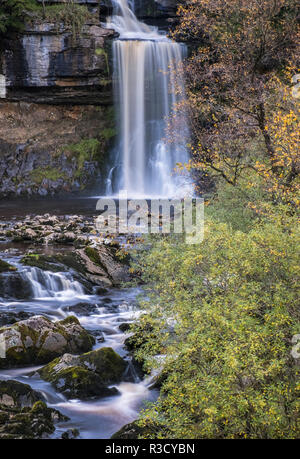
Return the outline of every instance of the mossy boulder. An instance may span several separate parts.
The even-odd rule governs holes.
[[[126,366],[126,362],[111,348],[102,348],[97,350],[86,353],[80,356],[76,356],[68,354],[56,359],[38,371],[41,378],[51,383],[57,391],[64,393],[68,398],[78,398],[85,399],[93,397],[101,397],[115,394],[119,392],[114,388],[108,388],[109,385],[120,382]]]
[[[19,407],[32,406],[36,401],[42,400],[42,396],[39,392],[32,390],[30,386],[19,382],[14,380],[4,380],[0,382],[0,405],[4,405],[12,407]]]
[[[59,356],[67,352],[78,353],[90,351],[95,343],[95,339],[82,327],[76,317],[70,316],[63,320],[56,322],[51,322],[48,318],[41,316],[34,316],[26,320],[18,322],[12,326],[0,329],[0,339],[5,352],[5,357],[0,359],[0,368],[37,364],[44,364]]]
[[[64,270],[64,268],[62,264],[58,262],[50,256],[42,254],[37,254],[29,253],[31,254],[27,254],[21,259],[21,263],[27,266],[37,267],[43,270],[54,272],[59,272]]]
[[[32,407],[18,408],[0,405],[0,439],[36,439],[49,437],[55,430],[55,423],[58,422],[68,421],[68,418],[55,409],[48,408],[44,402],[38,401]]]
[[[128,440],[148,438],[156,438],[152,435],[159,431],[154,424],[150,424],[146,426],[140,426],[138,421],[132,421],[134,422],[124,425],[121,429],[111,436],[111,439],[118,440]]]
[[[54,423],[68,420],[68,418],[55,409],[50,408],[42,401],[42,397],[40,393],[33,390],[29,385],[12,380],[0,381],[0,439],[24,439],[45,438],[54,432],[55,428]]]
[[[14,266],[13,266],[5,261],[0,259],[0,273],[4,272],[15,271],[18,269]]]

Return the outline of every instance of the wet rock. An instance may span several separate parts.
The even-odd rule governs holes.
[[[112,348],[102,348],[97,350],[86,353],[80,356],[76,356],[68,354],[56,359],[38,371],[41,378],[51,383],[57,391],[61,392],[69,398],[78,398],[85,399],[93,397],[103,397],[117,394],[119,392],[114,388],[108,388],[109,385],[120,382],[127,364]]]
[[[144,427],[139,426],[138,421],[134,421],[134,422],[128,424],[124,426],[118,431],[114,434],[112,435],[111,439],[130,440],[132,439],[147,438],[151,435],[151,438],[156,438],[152,436],[155,435],[156,431],[155,425],[143,426]]]
[[[77,318],[71,316],[61,321],[52,323],[49,319],[42,316],[34,316],[26,320],[21,321],[9,327],[0,329],[0,338],[5,350],[5,358],[0,358],[0,368],[4,368],[29,364],[41,364],[49,362],[50,360],[67,352],[79,353],[89,351],[95,342],[94,338],[81,326]]]
[[[20,273],[16,272],[7,272],[0,274],[0,297],[7,299],[11,299],[24,300],[32,298],[32,290],[30,284],[24,279]]]
[[[23,311],[17,312],[8,311],[4,311],[2,312],[0,308],[0,327],[4,326],[11,325],[19,321],[27,319],[35,314],[27,312]]]
[[[61,437],[63,439],[75,439],[79,436],[79,432],[78,430],[74,428],[75,429],[69,429],[62,434]]]
[[[64,309],[65,311],[74,313],[78,315],[82,315],[85,316],[89,315],[93,313],[97,310],[97,306],[95,304],[87,303],[78,303],[78,304],[70,306],[66,306]]]
[[[89,330],[90,334],[96,338],[96,341],[101,343],[105,341],[105,338],[102,330]]]
[[[56,242],[64,244],[73,243],[76,239],[77,237],[75,233],[71,231],[66,231],[65,233],[59,234],[56,238]]]
[[[117,257],[117,249],[108,245],[98,245],[95,247],[87,247],[84,249],[77,249],[71,252],[60,253],[50,256],[32,254],[22,258],[22,262],[31,266],[36,266],[43,269],[56,270],[63,270],[70,269],[76,272],[80,275],[82,279],[103,289],[109,288],[113,286],[118,286],[122,282],[130,281],[129,266]],[[65,269],[60,266],[64,265]]]
[[[0,381],[0,405],[3,405],[11,407],[19,407],[32,406],[36,402],[43,399],[41,394],[31,389],[29,385],[21,383],[17,381],[13,380],[6,380],[4,381]]]
[[[37,401],[32,407],[25,407],[20,409],[19,407],[9,407],[4,405],[0,405],[0,439],[29,439],[48,438],[55,430],[55,422],[64,422],[68,420],[68,418],[55,409],[48,408],[45,403],[41,401]]]
[[[29,385],[13,380],[0,381],[0,439],[5,439],[46,438],[55,431],[54,422],[68,421],[68,418],[55,409],[48,408],[42,400],[42,395],[38,392],[33,390]]]
[[[37,254],[29,253],[31,254],[27,254],[19,261],[23,264],[27,266],[37,267],[43,270],[47,271],[56,272],[60,272],[64,270],[64,266],[63,265],[59,263],[54,261],[52,257],[42,254]]]
[[[121,262],[117,255],[117,251],[118,249],[113,246],[110,246],[102,244],[95,247],[88,247],[77,252],[80,257],[85,265],[88,272],[93,273],[99,270],[104,271],[111,281],[111,284],[115,286],[120,284],[122,282],[126,282],[130,280],[129,270],[128,266],[125,262]]]
[[[11,265],[5,261],[0,259],[0,273],[4,272],[15,271],[16,271],[16,267],[15,267]]]
[[[129,323],[121,323],[119,326],[119,330],[124,333],[129,332],[131,327],[131,324]]]

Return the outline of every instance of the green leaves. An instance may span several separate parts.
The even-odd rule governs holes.
[[[35,0],[0,0],[0,34],[4,34],[11,31],[17,31],[22,30],[24,23],[24,18],[29,10],[33,8],[36,3]]]
[[[159,368],[157,354],[163,354],[164,358],[159,361],[167,376],[163,381],[161,395],[157,403],[143,412],[141,422],[146,423],[149,418],[160,427],[160,436],[168,438],[294,438],[298,435],[296,421],[299,411],[296,365],[291,356],[291,341],[299,316],[296,285],[299,280],[297,274],[299,234],[295,220],[291,216],[288,224],[282,225],[279,219],[255,223],[248,232],[233,231],[228,224],[207,220],[204,242],[198,246],[188,246],[173,239],[158,241],[150,251],[141,255],[144,280],[149,284],[149,302],[142,305],[148,309],[147,321],[151,320],[151,333],[145,331],[145,325],[137,324],[141,345],[137,354],[154,367]]]

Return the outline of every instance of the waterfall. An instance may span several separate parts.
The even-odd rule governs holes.
[[[30,284],[34,298],[43,298],[64,297],[67,299],[75,296],[84,294],[83,288],[79,282],[74,280],[70,273],[53,273],[49,271],[44,271],[35,267],[30,267],[21,272],[22,278]]]
[[[166,125],[173,109],[182,96],[176,91],[175,82],[183,88],[183,82],[178,80],[179,76],[175,73],[186,52],[185,46],[172,41],[158,31],[156,27],[151,27],[139,21],[130,8],[127,0],[114,0],[114,15],[108,19],[107,27],[114,29],[119,33],[119,37],[113,43],[114,87],[116,105],[118,112],[120,127],[120,132],[116,148],[114,152],[114,161],[107,181],[108,185],[107,195],[124,188],[127,192],[129,197],[148,196],[161,196],[165,197],[182,196],[191,188],[185,178],[175,173],[176,163],[188,161],[188,155],[185,147],[186,125],[182,122],[180,135],[182,140],[182,145],[170,143],[165,139],[166,133]],[[118,186],[113,186],[114,181]]]

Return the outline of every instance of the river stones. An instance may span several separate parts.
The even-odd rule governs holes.
[[[42,395],[38,392],[33,390],[29,385],[13,380],[0,381],[0,439],[6,439],[45,438],[54,432],[55,428],[54,423],[68,420],[68,418],[55,409],[48,408],[42,400]]]
[[[0,259],[0,273],[5,272],[7,272],[16,271],[16,267],[15,267],[11,265],[5,261]]]
[[[4,368],[31,364],[43,364],[49,362],[54,358],[67,352],[78,353],[89,351],[95,342],[94,338],[81,326],[77,318],[70,316],[63,320],[53,323],[48,318],[41,316],[34,316],[26,320],[21,321],[9,327],[0,329],[0,341],[5,353],[5,358],[0,358],[0,368]]]
[[[32,290],[30,285],[22,276],[19,272],[4,272],[0,274],[0,298],[9,299],[26,300],[32,298]]]
[[[36,402],[44,399],[39,392],[32,390],[29,385],[21,383],[17,381],[13,380],[4,380],[0,382],[0,405],[4,405],[10,407],[19,407],[32,406]]]
[[[68,421],[68,418],[55,409],[48,408],[44,402],[38,401],[31,407],[17,408],[0,405],[0,439],[33,439],[48,438],[55,430],[55,423],[58,422]]]
[[[67,251],[50,255],[46,255],[35,253],[28,253],[21,259],[21,263],[27,266],[33,266],[45,270],[55,272],[71,270],[73,273],[85,286],[89,290],[92,285],[105,289],[120,285],[122,282],[126,282],[130,280],[129,267],[127,263],[128,259],[122,260],[118,257],[118,246],[105,244],[100,244],[94,247],[90,246],[72,251]]]
[[[125,425],[121,429],[111,436],[111,439],[118,440],[130,440],[142,438],[153,438],[153,434],[154,436],[158,430],[153,423],[149,422],[149,425],[141,426],[139,425],[138,421],[134,421],[130,423]]]
[[[19,321],[27,319],[32,316],[35,314],[24,311],[15,312],[11,311],[2,311],[0,308],[0,327],[4,326],[11,325]]]
[[[115,389],[107,386],[120,382],[127,365],[125,361],[111,348],[102,348],[97,350],[86,353],[80,356],[66,354],[50,363],[38,371],[41,378],[51,383],[57,391],[61,392],[69,398],[76,398],[87,399],[93,397],[100,397],[114,395],[119,392]]]

